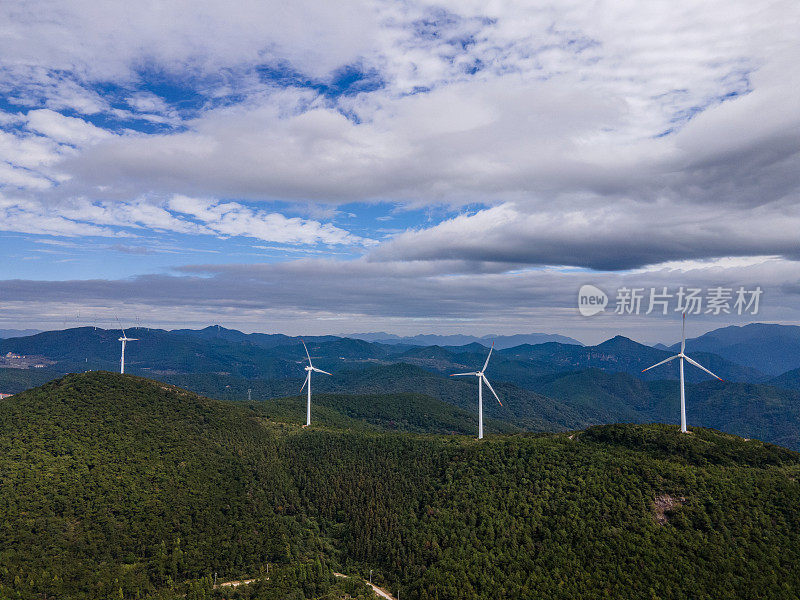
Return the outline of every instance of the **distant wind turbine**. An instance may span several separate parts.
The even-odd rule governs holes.
[[[125,354],[126,342],[131,341],[138,341],[138,338],[129,338],[127,337],[124,329],[118,319],[117,320],[122,331],[122,337],[120,337],[118,341],[121,341],[122,345],[121,345],[120,374],[124,374],[125,370]]]
[[[686,421],[685,398],[684,371],[684,360],[706,372],[717,379],[723,381],[722,379],[689,357],[685,355],[685,322],[686,314],[683,313],[682,335],[681,348],[680,353],[670,357],[643,370],[644,372],[678,358],[680,359],[680,396],[681,418],[681,433],[687,433]]]
[[[313,366],[310,355],[305,342],[301,339],[308,358],[308,364],[305,368],[307,375],[304,383],[301,388],[301,392],[307,385],[307,416],[306,427],[311,424],[311,376],[312,372],[316,372],[330,375],[332,374]]]
[[[484,373],[488,365],[493,349],[494,344],[493,342],[482,370],[478,372],[472,372],[452,374],[451,377],[460,376],[478,376],[478,418],[479,426],[478,439],[483,439],[483,396],[482,387],[484,382],[502,407],[502,403],[486,377]]]

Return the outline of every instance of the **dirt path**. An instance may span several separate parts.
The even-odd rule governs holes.
[[[388,600],[396,600],[395,597],[390,594],[385,590],[365,580],[363,581],[371,586],[375,593],[380,597],[384,598]],[[335,577],[347,578],[348,576],[343,574],[334,572]]]
[[[252,578],[254,579],[242,580],[235,580],[221,583],[214,585],[214,589],[225,587],[237,587],[241,585],[245,585],[253,583],[261,578]]]

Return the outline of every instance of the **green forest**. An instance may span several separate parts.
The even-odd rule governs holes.
[[[561,598],[650,598],[654,599],[797,598],[800,594],[800,454],[780,447],[696,427],[689,436],[668,425],[609,425],[556,434],[496,433],[480,442],[472,438],[468,414],[417,395],[320,396],[319,424],[303,429],[298,424],[303,407],[301,398],[249,403],[212,400],[173,386],[134,376],[94,372],[62,378],[0,401],[0,599],[215,598],[368,598],[373,594],[360,579],[373,570],[375,582],[404,599]],[[214,587],[216,580],[256,579],[250,586]],[[431,431],[416,414],[424,409],[431,418]],[[379,403],[389,407],[383,416],[372,407]]]

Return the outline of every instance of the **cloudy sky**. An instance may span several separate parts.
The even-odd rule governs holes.
[[[591,343],[620,332],[645,342],[674,341],[679,308],[645,314],[613,314],[618,288],[639,288],[660,291],[677,292],[680,287],[762,289],[758,316],[701,312],[690,319],[690,333],[751,321],[800,322],[800,49],[800,5],[795,0],[764,2],[731,0],[706,2],[607,0],[552,3],[368,1],[114,2],[9,0],[0,8],[0,328],[55,328],[120,319],[160,327],[222,325],[253,331],[319,334],[382,330],[401,334],[559,332]],[[588,282],[611,295],[607,312],[591,318],[578,315],[577,290]]]

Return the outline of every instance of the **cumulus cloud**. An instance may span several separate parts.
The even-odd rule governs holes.
[[[599,203],[576,211],[555,207],[527,213],[510,203],[447,220],[431,228],[401,233],[374,251],[369,258],[377,261],[394,260],[431,260],[454,259],[540,265],[568,265],[600,270],[624,270],[670,261],[735,256],[779,255],[800,261],[800,245],[796,233],[800,225],[800,210],[797,206],[759,207],[746,210],[722,210],[715,206],[660,202],[639,206],[635,202],[621,203],[611,207]]]
[[[25,200],[3,198],[0,194],[0,231],[7,231],[46,235],[69,236],[109,236],[114,235],[113,230],[90,223],[76,221],[55,213],[42,204]]]
[[[238,203],[176,196],[167,201],[142,199],[126,202],[94,201],[84,198],[65,200],[57,204],[47,204],[34,199],[20,198],[5,198],[0,195],[0,230],[68,236],[132,236],[140,234],[143,230],[161,232],[222,237],[240,236],[277,243],[344,245],[372,245],[372,240],[357,236],[333,225],[312,220],[286,217],[279,213],[251,209]],[[41,231],[36,231],[37,223],[41,223]]]
[[[95,126],[79,118],[66,116],[49,109],[31,110],[27,115],[27,128],[57,142],[75,146],[81,146],[109,138],[111,134],[105,130]]]
[[[83,80],[125,81],[137,78],[137,69],[148,64],[175,72],[182,72],[187,68],[211,72],[259,61],[264,58],[289,59],[305,72],[324,74],[353,59],[368,47],[370,32],[375,30],[375,7],[357,0],[332,4],[303,0],[277,6],[253,0],[235,3],[181,0],[167,3],[151,0],[131,4],[122,2],[98,3],[82,0],[59,2],[50,0],[32,5],[16,2],[3,3],[0,18],[4,24],[4,35],[0,40],[0,56],[13,57],[16,64],[43,65],[54,71],[74,72]]]
[[[316,243],[333,244],[355,244],[372,245],[374,241],[356,236],[331,224],[324,224],[317,221],[286,217],[279,213],[254,210],[234,202],[219,202],[181,196],[175,196],[167,203],[170,210],[190,216],[201,223],[207,229],[226,236],[244,236],[272,242],[312,244]]]

